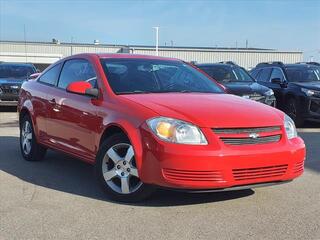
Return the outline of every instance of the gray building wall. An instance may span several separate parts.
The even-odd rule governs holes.
[[[242,66],[248,69],[253,68],[257,64],[261,62],[280,61],[286,63],[294,63],[299,62],[303,60],[303,56],[302,52],[296,52],[265,50],[240,50],[234,49],[230,50],[226,49],[187,49],[175,48],[169,49],[159,48],[159,56],[171,57],[181,59],[188,62],[193,61],[200,63],[211,63],[223,61],[233,61]],[[148,48],[133,48],[132,52],[138,54],[155,55],[155,50]]]
[[[31,62],[37,64],[48,65],[64,57],[74,54],[87,52],[94,53],[115,53],[128,52],[136,54],[155,55],[155,50],[154,46],[132,46],[110,45],[103,44],[95,45],[94,44],[64,43],[59,44],[44,42],[26,42],[28,43],[13,41],[0,41],[0,61],[26,62]],[[159,47],[159,56],[169,57],[181,59],[188,62],[193,61],[200,63],[212,63],[222,61],[233,61],[242,66],[248,69],[253,68],[258,62],[280,61],[287,63],[295,63],[303,60],[303,56],[302,52],[296,51],[279,51],[264,49],[244,49],[210,48],[180,47]]]

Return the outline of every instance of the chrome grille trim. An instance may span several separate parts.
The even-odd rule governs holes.
[[[249,137],[243,138],[221,138],[221,139],[225,144],[234,145],[242,145],[259,144],[272,143],[280,141],[281,137],[281,135],[275,135],[271,136],[262,137],[254,138],[247,138]]]
[[[251,133],[258,133],[267,132],[280,131],[281,129],[281,127],[279,126],[272,126],[270,127],[266,127],[248,128],[216,128],[212,129],[214,133],[219,134],[234,134]]]

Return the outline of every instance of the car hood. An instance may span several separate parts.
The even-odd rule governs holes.
[[[283,124],[283,113],[273,108],[260,103],[229,94],[217,94],[195,93],[163,93],[153,94],[142,94],[122,95],[120,96],[136,103],[144,106],[155,112],[161,116],[179,119],[190,122],[200,127],[218,128],[221,127],[250,127],[273,126],[279,126]]]
[[[27,79],[23,79],[9,78],[0,78],[0,84],[5,84],[16,85],[20,85]]]
[[[255,82],[230,82],[228,83],[223,83],[223,84],[227,89],[228,93],[229,93],[241,96],[249,94],[258,93],[262,95],[263,95],[270,89],[266,87]]]
[[[320,81],[315,81],[311,82],[293,82],[294,84],[299,86],[302,87],[309,89],[315,90],[319,90],[320,92]]]

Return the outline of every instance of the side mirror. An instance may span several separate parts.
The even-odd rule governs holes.
[[[38,72],[36,73],[34,73],[28,76],[28,80],[32,80],[38,78],[38,76],[42,73]]]
[[[82,81],[79,81],[71,83],[67,86],[67,92],[73,93],[76,94],[89,96],[94,98],[98,98],[99,94],[99,90],[95,88],[92,88],[91,84],[87,82]]]
[[[273,78],[272,80],[271,78],[271,83],[277,84],[281,86],[282,87],[286,87],[287,86],[287,82],[282,80],[279,78]]]
[[[272,83],[281,85],[283,82],[280,78],[275,78],[271,79],[271,81]]]

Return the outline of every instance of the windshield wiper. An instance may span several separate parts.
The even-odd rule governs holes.
[[[146,94],[151,93],[153,92],[138,90],[134,90],[136,91],[129,91],[117,92],[116,94],[122,95],[123,94]]]

